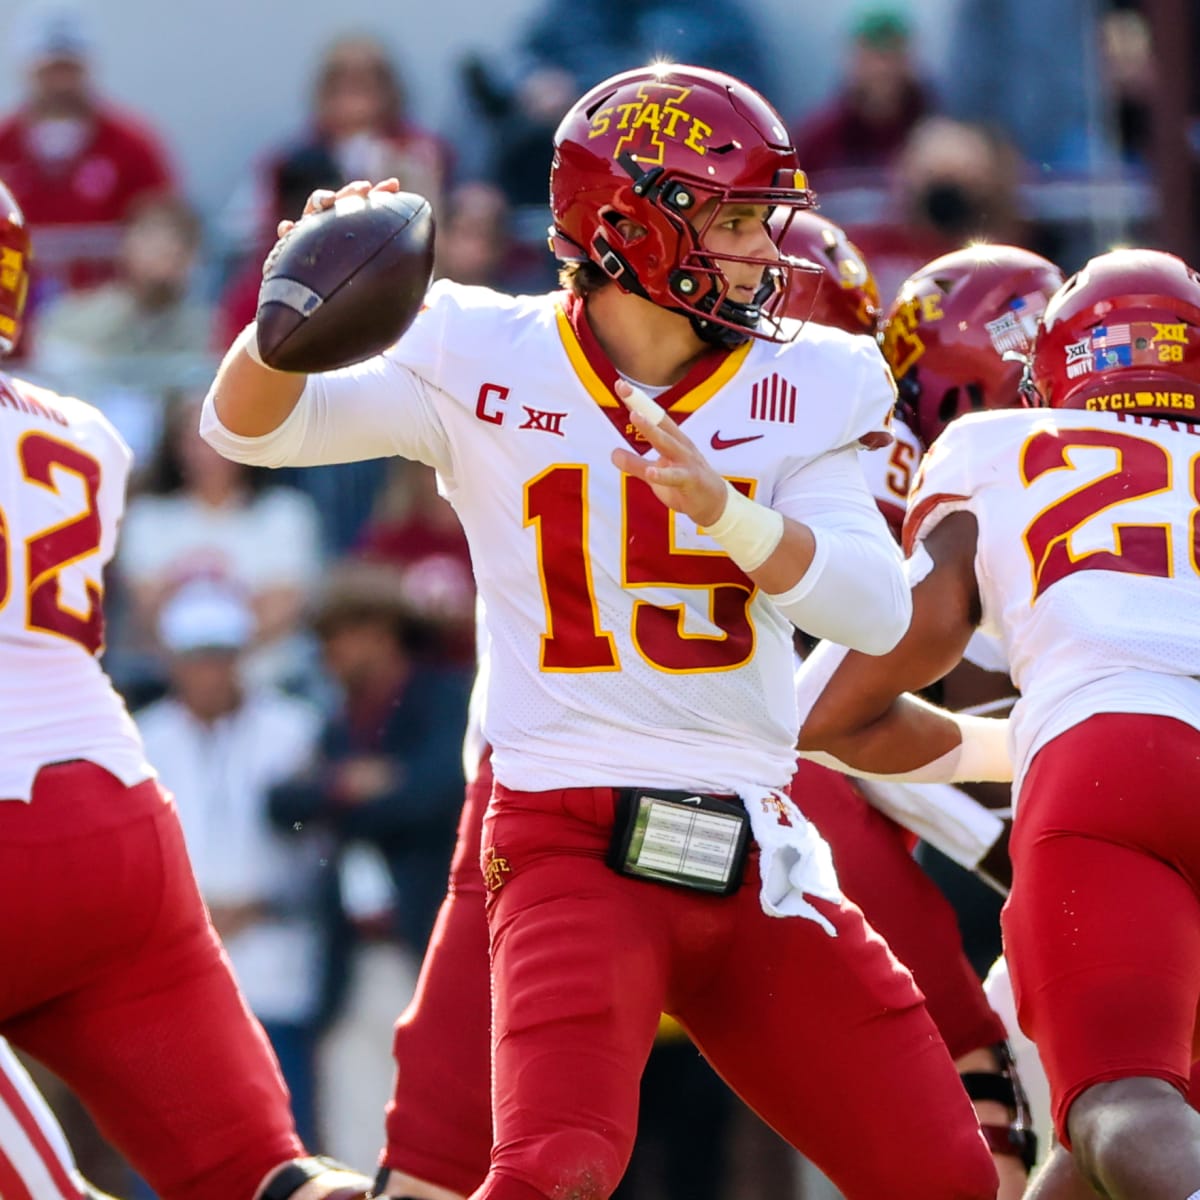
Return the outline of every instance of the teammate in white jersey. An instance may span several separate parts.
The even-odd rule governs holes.
[[[993,1196],[996,1178],[968,1103],[911,980],[836,890],[826,846],[782,792],[794,770],[795,704],[791,683],[791,623],[879,654],[897,642],[910,615],[899,560],[856,464],[859,443],[886,442],[893,387],[871,341],[783,321],[774,312],[791,266],[780,262],[767,217],[810,203],[779,116],[751,89],[717,72],[665,65],[614,76],[573,106],[556,134],[551,196],[556,252],[569,263],[567,294],[514,299],[481,289],[435,284],[425,310],[396,346],[363,364],[307,379],[271,372],[254,360],[252,328],[226,357],[206,404],[202,432],[223,454],[267,465],[318,463],[398,453],[433,464],[466,529],[487,614],[491,667],[484,725],[497,780],[482,837],[492,956],[495,1147],[478,1200],[608,1197],[629,1158],[639,1079],[662,1010],[676,1016],[746,1102],[827,1170],[848,1197]],[[738,888],[743,872],[759,874],[762,886]]]
[[[1200,760],[1200,519],[1200,276],[1178,259],[1155,251],[1118,251],[1093,259],[1053,296],[1042,319],[1029,366],[1028,395],[1053,410],[982,414],[954,422],[926,457],[905,530],[916,585],[912,628],[896,649],[880,659],[845,654],[805,724],[801,743],[866,772],[932,774],[947,768],[988,776],[1005,773],[995,745],[949,724],[940,712],[896,697],[900,688],[924,686],[954,664],[976,625],[1000,638],[1022,696],[1011,718],[1011,764],[1018,801],[1011,847],[1015,882],[1002,921],[1021,1027],[1035,1040],[1049,1078],[1056,1131],[1087,1179],[1105,1196],[1163,1199],[1200,1195],[1200,1117],[1186,1102],[1200,989],[1200,838],[1194,792]],[[1038,1179],[1031,1196],[1075,1195],[1061,1156]]]
[[[294,1131],[285,1088],[264,1034],[242,1000],[196,887],[172,799],[156,783],[133,724],[97,662],[103,639],[102,570],[113,554],[131,454],[98,410],[0,373],[0,746],[0,960],[13,967],[0,974],[0,1034],[58,1074],[163,1200],[309,1200],[363,1196],[367,1180],[307,1158]],[[15,348],[28,279],[29,240],[19,207],[0,183],[0,357]],[[0,1166],[5,1198],[22,1195],[6,1174],[11,1167],[37,1200],[47,1196],[44,1157],[29,1154],[31,1127],[0,1119]]]

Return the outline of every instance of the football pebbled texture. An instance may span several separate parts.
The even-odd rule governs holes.
[[[434,221],[429,201],[413,193],[370,192],[366,197],[347,197],[319,213],[304,217],[274,248],[264,264],[256,317],[258,350],[265,364],[280,371],[308,373],[324,371],[362,361],[391,346],[416,318],[429,285],[433,268]]]

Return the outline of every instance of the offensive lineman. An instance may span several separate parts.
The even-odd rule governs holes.
[[[130,718],[99,665],[103,628],[101,571],[113,554],[131,454],[110,423],[92,407],[0,373],[0,745],[0,961],[21,966],[0,975],[0,1034],[58,1074],[163,1200],[352,1200],[365,1194],[366,1181],[323,1160],[307,1159],[292,1125],[286,1090],[264,1034],[242,1000],[194,882],[173,802],[156,782]],[[29,240],[21,211],[0,183],[0,357],[17,345],[28,279]],[[11,1164],[30,1161],[23,1184],[36,1186],[38,1175],[17,1134],[0,1123],[0,1155]]]
[[[479,1200],[609,1196],[630,1153],[639,1074],[662,1010],[675,1015],[745,1100],[832,1176],[847,1196],[992,1197],[996,1179],[968,1102],[908,976],[837,893],[824,843],[785,796],[795,732],[789,621],[878,653],[898,639],[909,617],[897,559],[861,479],[855,446],[885,440],[893,390],[875,347],[827,330],[799,336],[772,313],[786,274],[767,224],[771,211],[808,205],[780,119],[751,89],[713,71],[665,66],[614,76],[573,106],[556,135],[551,191],[557,253],[572,264],[569,297],[508,298],[483,290],[436,284],[418,321],[394,348],[362,365],[305,379],[269,371],[254,359],[251,327],[226,357],[206,404],[202,432],[223,454],[266,465],[331,462],[396,452],[433,464],[466,529],[487,614],[492,668],[484,721],[497,781],[482,836],[492,956],[495,1147]],[[726,483],[679,427],[685,421],[740,487]],[[705,828],[705,848],[670,852],[681,833]],[[334,200],[316,193],[310,212]]]

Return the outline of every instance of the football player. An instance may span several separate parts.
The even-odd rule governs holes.
[[[904,528],[915,595],[912,627],[892,653],[875,658],[822,646],[808,666],[829,678],[802,729],[802,746],[874,775],[1014,777],[1013,887],[1002,917],[1020,1024],[1036,1043],[1049,1078],[1055,1131],[1095,1190],[1117,1199],[1200,1196],[1200,1116],[1186,1101],[1200,988],[1200,837],[1193,798],[1200,742],[1200,638],[1190,617],[1200,603],[1200,275],[1177,258],[1156,251],[1122,250],[1096,257],[1059,289],[1046,307],[1028,366],[1026,388],[1033,410],[971,415],[951,424],[926,457]],[[1001,638],[1021,695],[1001,738],[899,694],[937,679],[959,658],[976,626]],[[1036,1180],[1031,1196],[1060,1195],[1070,1163],[1060,1154]]]
[[[326,1162],[307,1158],[293,1128],[285,1087],[264,1034],[243,1003],[196,886],[171,797],[158,786],[131,719],[98,663],[103,644],[102,569],[113,555],[131,454],[98,410],[0,373],[0,762],[0,961],[21,966],[0,976],[0,1035],[53,1070],[79,1096],[106,1134],[164,1200],[308,1200],[362,1197],[368,1181]],[[16,348],[28,283],[29,239],[21,212],[7,189],[0,184],[0,357]],[[15,1168],[30,1163],[25,1187],[46,1196],[18,1131],[0,1121],[0,1156]]]
[[[893,385],[872,341],[811,325],[802,333],[778,311],[792,265],[780,258],[769,217],[811,204],[780,117],[750,88],[713,71],[662,64],[602,82],[570,109],[556,133],[551,181],[554,249],[566,264],[566,294],[516,298],[439,282],[409,332],[392,349],[359,365],[306,378],[272,371],[256,360],[253,327],[227,353],[206,403],[202,432],[225,455],[265,465],[320,463],[398,453],[433,464],[466,529],[486,610],[491,670],[483,721],[496,779],[481,842],[491,944],[494,1149],[477,1200],[608,1197],[631,1152],[639,1076],[663,1010],[676,1017],[742,1098],[829,1174],[847,1197],[994,1196],[996,1176],[970,1105],[911,979],[837,890],[826,845],[783,792],[794,770],[793,624],[878,654],[897,641],[910,615],[897,553],[861,479],[856,447],[886,441]],[[337,199],[317,192],[306,207],[317,212]]]
[[[1001,1176],[1000,1200],[1020,1198],[1036,1154],[1029,1109],[1002,1021],[992,1009],[966,955],[954,910],[913,858],[906,825],[935,839],[974,870],[989,852],[995,861],[1003,822],[948,785],[909,786],[872,781],[858,787],[815,763],[802,762],[793,781],[797,800],[831,845],[841,885],[914,975],[976,1106]],[[1062,281],[1062,273],[1044,258],[1012,246],[970,247],[939,258],[906,280],[882,321],[884,353],[899,380],[902,398],[891,456],[862,453],[864,472],[886,517],[902,510],[923,449],[911,426],[932,435],[956,414],[957,405],[944,400],[951,377],[960,381],[955,395],[971,395],[979,408],[1019,406],[1020,364],[1003,360],[1005,351],[1029,347],[1009,330],[1010,313],[1021,313],[1030,339],[1045,304]],[[796,215],[780,246],[797,259],[819,263],[825,271],[816,289],[807,275],[791,301],[793,314],[858,333],[874,334],[882,315],[872,277],[861,255],[838,226],[812,212]],[[957,826],[954,837],[916,817],[916,807],[948,824],[951,812]],[[959,684],[959,702],[979,702],[983,695],[966,695]],[[1004,697],[1012,692],[1006,676],[999,677]]]

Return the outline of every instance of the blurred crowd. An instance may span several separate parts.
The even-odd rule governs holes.
[[[555,265],[544,244],[551,133],[572,99],[600,78],[657,54],[729,71],[767,93],[786,66],[747,0],[541,0],[516,56],[479,54],[462,63],[461,90],[488,138],[470,169],[455,159],[453,132],[422,128],[411,116],[403,76],[385,42],[349,34],[325,47],[304,124],[286,145],[264,146],[224,210],[205,223],[191,206],[149,113],[128,113],[110,103],[86,15],[51,3],[32,10],[15,35],[24,92],[17,110],[0,116],[0,174],[26,211],[36,246],[30,315],[17,373],[98,405],[134,448],[137,472],[108,595],[107,668],[132,705],[163,782],[176,794],[199,880],[247,995],[280,1054],[304,1140],[360,1164],[372,1162],[391,1074],[389,1027],[410,991],[441,894],[463,788],[460,750],[473,671],[474,588],[464,537],[427,468],[392,460],[263,474],[222,459],[197,437],[197,407],[225,347],[254,316],[261,264],[280,218],[296,217],[312,189],[393,175],[431,200],[437,217],[436,274],[515,293],[553,287]],[[1139,4],[1089,0],[958,0],[948,42],[951,85],[934,86],[918,63],[908,5],[847,6],[840,76],[834,91],[814,110],[785,115],[824,214],[845,226],[870,263],[885,299],[916,266],[977,236],[1029,246],[1071,269],[1118,237],[1154,245],[1155,196],[1150,165],[1155,63],[1149,21]],[[693,1053],[668,1037],[646,1080],[648,1137],[620,1197],[720,1197],[739,1143],[727,1135],[733,1107]],[[992,961],[995,911],[967,907],[980,963]],[[689,1154],[671,1155],[685,1128]]]

